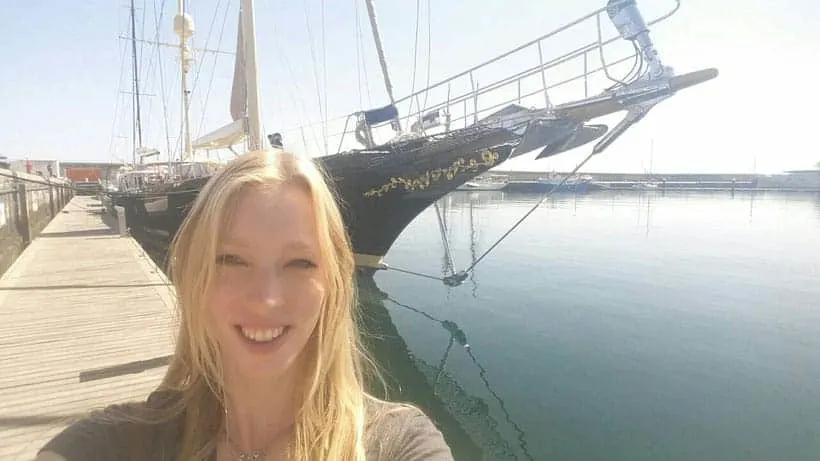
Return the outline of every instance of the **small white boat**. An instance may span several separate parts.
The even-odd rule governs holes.
[[[658,189],[659,183],[655,181],[644,181],[638,182],[632,185],[632,189],[639,190],[653,190]]]
[[[491,175],[482,175],[477,177],[472,180],[465,183],[457,188],[457,190],[468,190],[472,191],[481,190],[500,190],[507,186],[510,179],[508,175],[489,174]]]

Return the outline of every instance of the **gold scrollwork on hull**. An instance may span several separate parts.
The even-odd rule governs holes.
[[[460,158],[454,161],[450,166],[427,171],[419,176],[413,177],[391,177],[387,183],[364,192],[363,196],[370,197],[380,197],[390,191],[395,189],[402,188],[405,190],[422,190],[427,189],[430,185],[439,181],[444,177],[450,180],[454,179],[457,174],[468,171],[474,171],[481,167],[491,167],[495,166],[499,159],[499,155],[496,151],[484,150],[480,152],[481,159],[471,158],[467,160]]]

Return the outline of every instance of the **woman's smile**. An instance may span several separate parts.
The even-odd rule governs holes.
[[[276,328],[261,329],[255,328],[253,329],[248,327],[238,326],[242,334],[248,339],[257,342],[269,342],[281,336],[285,332],[285,327],[281,326]]]
[[[244,344],[247,351],[252,354],[261,354],[265,355],[274,353],[280,349],[280,345],[288,340],[288,334],[290,327],[285,326],[269,329],[248,329],[238,326],[235,329],[240,340]]]

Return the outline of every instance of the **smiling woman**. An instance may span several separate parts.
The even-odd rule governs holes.
[[[68,427],[42,448],[38,460],[146,459],[179,460],[452,460],[452,455],[441,433],[423,412],[412,406],[381,401],[364,391],[362,363],[369,363],[362,352],[354,319],[355,296],[354,263],[350,243],[332,192],[314,162],[281,152],[260,151],[239,156],[213,176],[195,201],[172,246],[169,271],[177,292],[180,322],[175,354],[161,386],[144,401],[111,406]]]

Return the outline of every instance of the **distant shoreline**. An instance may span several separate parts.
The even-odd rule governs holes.
[[[746,173],[619,173],[582,171],[577,174],[589,177],[593,183],[600,185],[609,185],[619,188],[623,185],[617,183],[656,182],[663,188],[674,188],[685,187],[689,188],[776,189],[796,189],[812,191],[820,190],[820,169],[812,170],[794,170],[776,174]],[[50,164],[56,176],[63,177],[67,168],[99,168],[104,181],[114,181],[120,168],[126,164],[118,162],[74,162],[28,159],[32,166],[33,172],[45,172]],[[569,172],[549,171],[494,170],[484,174],[508,175],[510,182],[530,182],[553,173],[562,176]],[[25,172],[27,160],[9,160],[12,171]],[[163,164],[166,162],[151,162],[151,164]]]
[[[797,170],[777,174],[745,173],[632,173],[615,173],[582,171],[577,174],[589,176],[595,181],[623,181],[652,179],[657,180],[666,179],[670,181],[729,181],[733,179],[737,181],[751,181],[758,179],[795,173],[816,175],[820,182],[820,170]],[[534,180],[554,172],[550,171],[518,171],[492,170],[490,174],[508,175],[511,180]],[[570,172],[555,171],[555,175],[565,175]]]

